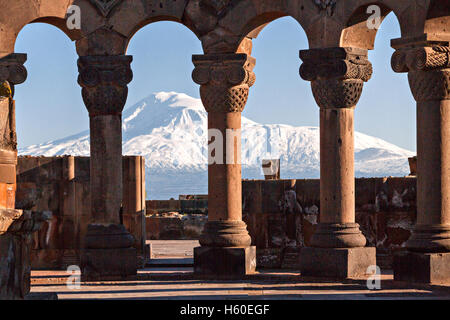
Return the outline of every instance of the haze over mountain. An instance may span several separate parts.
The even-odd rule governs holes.
[[[177,198],[179,194],[207,194],[207,114],[203,107],[200,99],[196,99],[182,93],[170,92],[161,92],[150,95],[123,112],[123,155],[144,155],[146,162],[146,186],[148,199],[167,199],[171,197]],[[281,178],[319,178],[319,127],[297,127],[279,124],[266,125],[260,124],[242,117],[242,150],[243,178],[254,179],[262,179],[261,159],[272,158],[281,158]],[[414,153],[377,138],[355,132],[355,173],[357,177],[403,176],[409,173],[408,160]],[[78,134],[61,139],[19,149],[19,155],[42,155],[47,156],[66,155],[89,156],[89,132],[85,131]]]

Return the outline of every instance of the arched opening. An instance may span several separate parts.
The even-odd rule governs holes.
[[[281,265],[289,265],[289,257],[296,257],[298,250],[310,238],[311,224],[305,219],[317,219],[319,204],[313,200],[314,195],[306,199],[303,187],[308,186],[308,193],[313,195],[320,174],[319,109],[313,97],[309,82],[302,80],[299,74],[299,68],[302,62],[299,57],[299,51],[308,49],[308,39],[300,24],[291,17],[282,17],[256,28],[248,36],[252,38],[252,55],[256,60],[255,72],[256,82],[250,90],[249,99],[242,115],[242,177],[250,181],[243,181],[243,216],[254,243],[259,251],[261,267],[268,267],[264,259],[270,260],[269,252],[279,257]],[[263,160],[276,160],[280,160],[280,175],[276,178],[277,170],[276,161],[271,168],[263,168]],[[273,179],[279,181],[260,181]],[[317,180],[299,180],[313,178]],[[264,208],[260,213],[257,208]]]
[[[374,2],[373,3],[362,6],[355,10],[347,23],[347,27],[342,34],[341,41],[341,46],[357,47],[367,49],[373,49],[376,35],[378,30],[377,27],[383,22],[386,17],[392,10],[381,2]]]
[[[43,23],[33,23],[24,27],[17,38],[15,46],[15,52],[28,54],[28,59],[25,65],[28,71],[27,81],[16,88],[15,99],[17,103],[16,114],[19,154],[35,154],[52,156],[66,154],[71,154],[70,150],[53,150],[50,145],[37,146],[40,144],[74,134],[89,128],[87,112],[84,106],[77,81],[78,74],[77,65],[77,56],[74,43],[61,31],[53,26]],[[88,143],[87,148],[80,153],[86,155],[90,152]]]
[[[130,42],[127,54],[133,55],[132,69],[135,77],[129,87],[128,101],[123,114],[123,154],[143,155],[146,159],[147,199],[160,200],[173,198],[178,199],[179,195],[207,193],[206,113],[199,98],[198,87],[192,80],[191,75],[193,69],[192,55],[202,52],[201,43],[189,29],[178,23],[163,21],[148,25],[137,32]]]
[[[390,46],[390,39],[401,38],[401,30],[395,15],[391,12],[386,18],[378,31],[375,43],[376,50],[369,52],[369,59],[373,66],[373,76],[364,86],[363,93],[355,112],[355,130],[360,132],[355,135],[355,176],[360,177],[404,176],[409,174],[408,157],[412,157],[415,153],[416,148],[415,103],[410,91],[408,82],[407,75],[395,73],[390,66],[390,60],[394,51]],[[374,136],[382,140],[373,140]],[[370,137],[360,134],[362,133],[372,136]]]
[[[174,258],[183,258],[190,259],[207,218],[208,171],[207,166],[207,113],[200,100],[198,85],[194,83],[191,76],[193,68],[192,55],[202,53],[201,43],[192,31],[180,23],[169,21],[160,21],[149,24],[138,31],[130,41],[127,54],[133,56],[132,66],[134,77],[129,86],[128,100],[123,113],[123,155],[140,155],[145,158],[146,200],[147,213],[146,224],[146,239],[152,246],[153,261],[160,261],[170,255]]]
[[[58,268],[74,259],[81,246],[78,220],[89,213],[88,201],[84,201],[84,205],[71,203],[70,199],[74,196],[74,179],[72,175],[74,167],[69,165],[68,157],[56,157],[61,155],[85,156],[89,155],[89,141],[88,137],[89,119],[80,94],[80,88],[77,83],[78,72],[75,46],[67,35],[59,29],[46,23],[31,23],[22,29],[15,42],[15,53],[27,53],[28,59],[25,65],[28,72],[28,79],[22,84],[17,86],[15,91],[16,109],[16,123],[18,142],[17,187],[15,207],[19,209],[26,209],[38,212],[51,211],[51,220],[45,222],[40,230],[34,234],[34,240],[31,253],[32,268]],[[33,157],[20,157],[28,154]],[[78,179],[79,186],[84,184]],[[83,130],[83,134],[75,134]],[[87,177],[86,186],[90,182]]]
[[[256,65],[254,71],[256,75],[256,83],[250,90],[249,99],[243,113],[242,145],[243,173],[243,179],[262,179],[264,175],[261,167],[263,159],[276,159],[280,158],[282,179],[295,178],[319,178],[319,143],[318,128],[319,122],[318,109],[312,95],[310,84],[300,78],[299,69],[301,62],[299,58],[299,50],[308,48],[308,38],[297,21],[290,17],[283,17],[264,25],[264,29],[257,28],[259,33],[257,38],[253,40],[252,56],[256,58]],[[256,32],[252,31],[252,37],[256,36]]]

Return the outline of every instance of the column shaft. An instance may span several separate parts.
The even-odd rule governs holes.
[[[91,193],[91,207],[93,222],[103,224],[120,224],[119,216],[122,199],[122,129],[121,115],[98,115],[90,117],[90,148],[91,152],[90,165]]]
[[[417,102],[417,143],[418,161],[417,210],[419,214],[417,220],[417,225],[436,225],[445,224],[450,225],[450,100],[437,100],[433,101]]]
[[[241,114],[247,101],[250,87],[254,84],[255,78],[252,71],[255,63],[254,59],[244,54],[213,54],[193,56],[194,65],[193,78],[195,82],[201,85],[200,92],[203,104],[208,113],[208,127],[211,138],[209,142],[208,177],[208,219],[200,239],[201,247],[194,248],[194,270],[196,274],[215,278],[239,278],[244,275],[255,271],[256,263],[256,248],[251,245],[251,239],[245,223],[242,219],[241,145]]]
[[[354,165],[354,110],[362,92],[364,82],[370,79],[372,72],[372,67],[367,58],[367,51],[356,48],[332,48],[316,49],[301,51],[300,56],[304,63],[299,70],[303,79],[310,81],[314,97],[320,109],[320,221],[310,241],[311,247],[302,248],[301,254],[301,271],[303,275],[326,276],[345,278],[364,275],[368,267],[376,263],[376,255],[375,248],[365,247],[366,240],[355,220],[355,188]]]
[[[208,114],[208,129],[217,129],[221,131],[224,141],[223,160],[221,164],[213,163],[208,166],[208,219],[211,221],[242,221],[242,194],[241,171],[240,155],[241,151],[240,145],[241,113],[237,112],[231,113],[226,113],[212,112]],[[227,150],[232,147],[234,158],[232,163],[227,163]],[[227,137],[227,133],[231,130],[233,131],[233,137]]]
[[[82,277],[86,280],[113,280],[136,276],[137,260],[137,253],[134,247],[134,238],[120,221],[120,211],[123,193],[122,178],[122,139],[121,114],[127,98],[128,90],[127,85],[132,79],[132,72],[130,66],[132,56],[84,56],[79,59],[78,64],[80,73],[78,81],[82,88],[83,99],[89,112],[91,133],[90,140],[91,153],[90,166],[91,222],[88,226],[81,258]]]
[[[353,116],[354,112],[353,108],[346,108],[342,109],[320,109],[320,146],[321,154],[320,161],[321,179],[320,183],[321,223],[330,223],[343,224],[355,222],[355,203],[354,158],[354,139]]]
[[[447,283],[450,279],[450,129],[450,48],[448,43],[444,46],[437,46],[433,43],[419,43],[424,46],[420,48],[414,39],[411,44],[403,40],[402,47],[398,48],[392,57],[392,68],[397,72],[408,72],[408,76],[410,87],[417,104],[417,221],[411,236],[406,243],[407,251],[399,252],[394,255],[393,267],[395,280],[428,283]]]

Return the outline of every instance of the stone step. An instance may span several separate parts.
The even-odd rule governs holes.
[[[300,267],[299,258],[299,253],[297,252],[286,252],[284,255],[282,265],[282,269],[297,269]]]
[[[148,268],[171,267],[175,268],[184,267],[193,267],[194,262],[192,258],[174,258],[172,259],[150,259],[146,261],[145,267]]]

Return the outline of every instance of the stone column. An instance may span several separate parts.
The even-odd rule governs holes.
[[[304,63],[299,70],[303,79],[310,81],[314,97],[320,108],[320,163],[321,167],[320,192],[320,222],[311,240],[311,247],[303,248],[301,254],[301,270],[303,275],[324,276],[343,278],[359,276],[365,274],[368,266],[376,264],[376,257],[375,248],[365,248],[366,240],[355,221],[355,188],[354,165],[354,110],[362,92],[364,82],[370,79],[372,72],[372,67],[367,57],[367,50],[355,48],[339,48],[316,49],[301,51],[300,56]]]
[[[31,263],[32,233],[40,229],[43,222],[51,219],[51,212],[35,212],[12,209],[0,209],[0,300],[6,299],[11,300],[21,300],[29,298],[30,291]],[[55,299],[55,295],[43,294],[38,294],[37,299]]]
[[[394,258],[394,276],[396,280],[431,283],[450,282],[450,46],[438,46],[424,42],[420,47],[400,47],[394,54],[392,58],[392,66],[395,72],[408,72],[409,83],[414,97],[417,102],[417,221],[412,234],[406,245],[408,251],[397,254]]]
[[[120,222],[120,211],[122,200],[122,128],[121,115],[127,98],[128,90],[127,85],[132,79],[132,72],[130,66],[132,56],[81,56],[78,62],[79,71],[80,75],[78,81],[82,89],[83,100],[89,112],[90,122],[90,179],[91,209],[92,219],[87,231],[84,241],[84,248],[81,259],[81,268],[84,279],[116,279],[136,275],[136,250],[132,247],[134,243],[134,238]]]
[[[27,71],[23,64],[27,61],[27,54],[14,53],[0,59],[0,182],[2,193],[0,196],[0,208],[15,209],[15,203],[16,177],[17,153],[17,141],[15,123],[15,108],[14,93],[15,85],[25,82],[27,75]]]
[[[194,248],[194,263],[195,273],[216,278],[239,277],[255,271],[256,263],[256,250],[251,245],[251,239],[248,233],[246,224],[242,220],[241,151],[241,114],[246,104],[250,87],[255,83],[255,77],[252,71],[255,64],[255,59],[245,54],[210,54],[206,55],[193,55],[194,68],[193,78],[196,83],[201,85],[200,93],[203,104],[208,113],[209,145],[208,186],[208,220],[200,240],[201,247]]]

